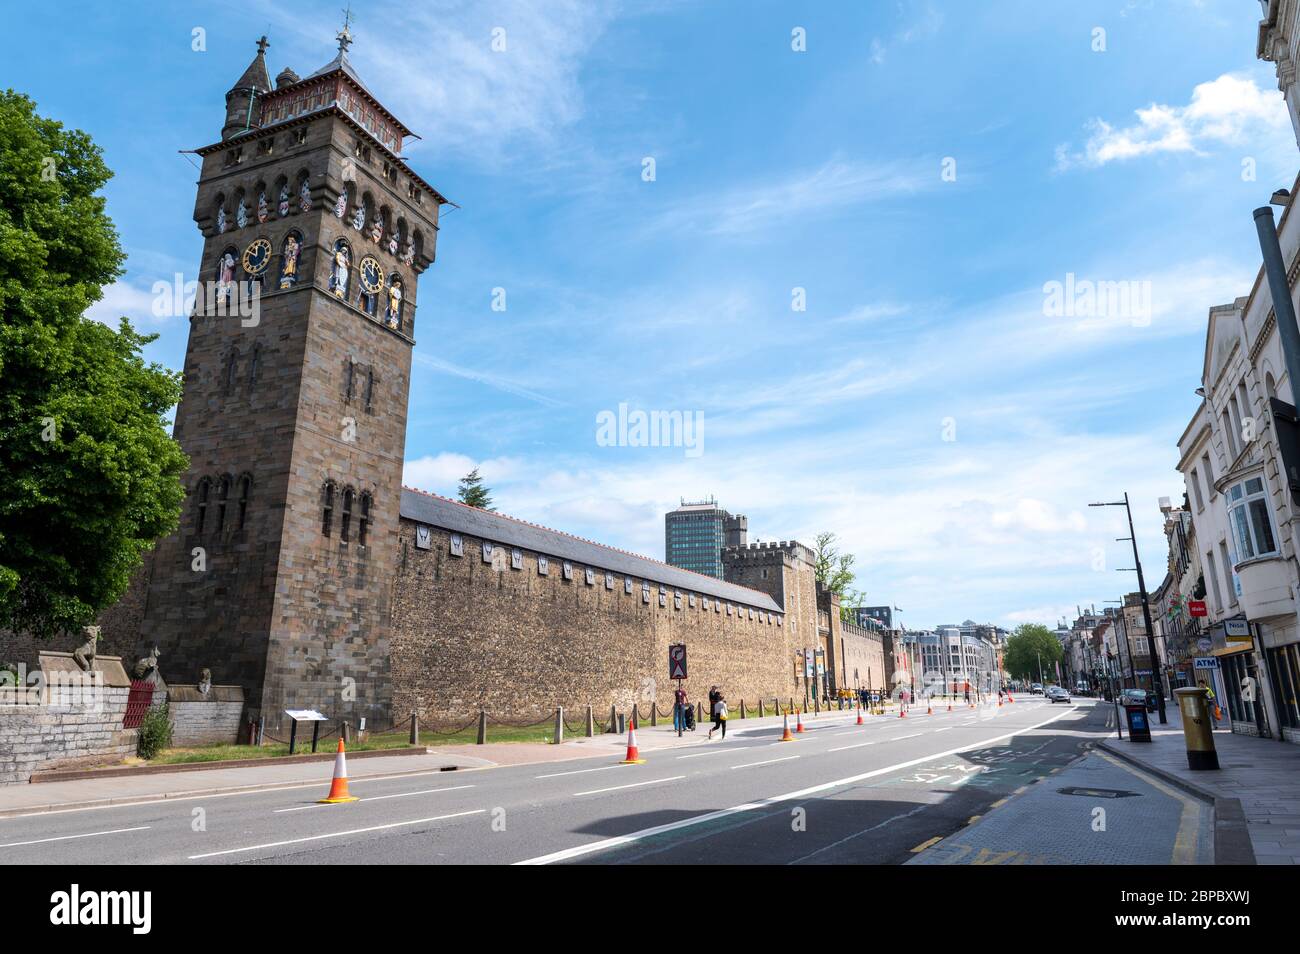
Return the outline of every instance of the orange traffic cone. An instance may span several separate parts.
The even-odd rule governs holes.
[[[783,725],[783,735],[779,741],[796,741],[790,729],[788,719],[788,713],[784,716]]]
[[[635,722],[629,723],[627,745],[625,759],[619,764],[644,764],[645,760],[640,758],[639,751],[635,735]]]
[[[931,700],[927,700],[927,715],[933,715],[934,713]]]
[[[1010,703],[1014,703],[1015,700],[1014,700],[1013,696],[1009,693],[1007,693],[1007,701]]]
[[[345,803],[360,800],[349,794],[344,741],[342,737],[339,737],[336,758],[331,788],[328,797],[317,801],[323,804]]]
[[[859,705],[857,710],[857,714],[856,725],[864,725],[864,720],[861,705]]]

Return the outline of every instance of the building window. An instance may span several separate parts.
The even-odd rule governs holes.
[[[334,505],[335,485],[332,481],[327,481],[323,487],[322,528],[322,534],[328,538],[331,534],[333,509]]]
[[[1238,562],[1278,552],[1271,523],[1262,476],[1254,477],[1232,486],[1227,491],[1227,503]]]
[[[1190,473],[1190,482],[1198,513],[1204,509],[1204,504],[1198,471],[1194,467]]]
[[[231,479],[227,476],[223,476],[220,481],[219,487],[217,529],[220,534],[225,528],[225,522],[228,499],[231,483]]]
[[[367,535],[371,517],[370,513],[371,509],[372,499],[370,493],[366,492],[361,495],[360,502],[360,512],[358,526],[358,544],[363,547],[367,545]]]
[[[196,533],[200,534],[204,531],[211,481],[205,477],[200,481],[198,489],[197,498]]]
[[[246,474],[241,478],[240,487],[238,525],[238,529],[242,530],[245,526],[248,503],[251,489],[251,476]]]
[[[349,542],[350,538],[352,512],[354,497],[354,492],[350,487],[344,490],[342,497],[341,526],[340,538],[344,543]]]

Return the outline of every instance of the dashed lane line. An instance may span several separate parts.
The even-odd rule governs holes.
[[[684,779],[686,775],[656,779],[605,788],[574,793],[574,797],[598,794],[614,791],[679,780]]]
[[[799,758],[796,754],[788,757],[773,759],[752,763],[747,763],[730,767],[733,769],[737,769],[767,765]]]
[[[385,795],[358,798],[358,802],[368,802],[419,795],[433,794],[474,788],[474,785],[461,785],[420,791],[396,793]],[[319,802],[310,804],[275,810],[271,813],[285,813],[327,807]]]
[[[196,860],[264,849],[282,847],[290,845],[385,830],[486,813],[487,808],[411,820],[323,834],[212,852],[203,853],[189,856],[187,860]]]
[[[10,848],[55,842],[73,840],[99,836],[133,832],[149,829],[152,826],[139,826],[135,827],[70,835],[50,837],[25,841],[0,844],[0,848]]]

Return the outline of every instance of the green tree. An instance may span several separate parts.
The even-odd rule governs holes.
[[[851,605],[857,594],[851,587],[855,580],[855,575],[852,569],[856,557],[850,553],[841,553],[836,545],[837,536],[833,532],[825,531],[816,535],[814,547],[816,558],[814,566],[816,579],[839,597],[841,605],[841,619],[849,618],[845,610]]]
[[[5,484],[0,499],[0,626],[45,636],[83,624],[120,597],[154,540],[175,528],[184,492],[179,479],[187,460],[168,434],[165,415],[180,398],[180,375],[144,361],[140,350],[157,336],[136,334],[124,317],[117,331],[82,316],[122,272],[124,256],[99,191],[112,175],[90,137],[37,114],[32,100],[11,90],[0,92],[0,470]]]
[[[490,511],[495,511],[489,489],[484,484],[476,466],[469,474],[462,478],[459,483],[458,496],[461,502],[471,506]]]
[[[1063,657],[1063,649],[1060,642],[1049,628],[1041,624],[1022,624],[1016,628],[1007,641],[1004,657],[1004,669],[1013,679],[1039,681],[1039,662],[1041,657],[1041,669],[1043,677],[1050,678],[1055,672],[1054,664]]]

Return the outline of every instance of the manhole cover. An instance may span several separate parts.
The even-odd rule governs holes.
[[[1061,794],[1098,798],[1109,798],[1140,797],[1141,793],[1131,791],[1099,788],[1066,787],[1058,789]]]

